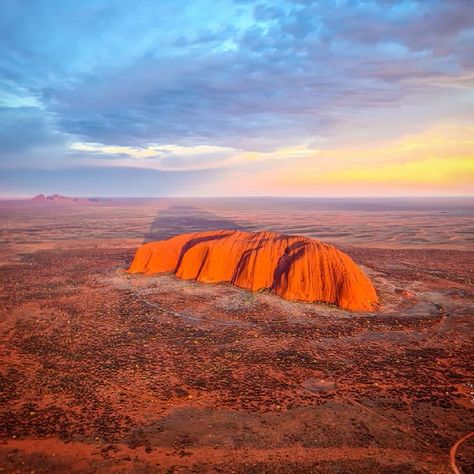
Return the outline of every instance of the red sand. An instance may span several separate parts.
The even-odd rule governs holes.
[[[448,202],[430,204],[431,210],[412,204],[407,211],[392,210],[397,201],[379,200],[366,204],[380,210],[358,212],[359,201],[326,203],[319,200],[160,200],[148,201],[101,200],[93,205],[42,205],[34,201],[0,203],[0,472],[49,474],[78,473],[252,473],[391,474],[452,473],[450,451],[460,472],[474,472],[474,437],[464,439],[474,426],[472,374],[474,322],[474,253],[472,249],[473,211]],[[268,292],[253,293],[228,285],[206,285],[164,274],[151,277],[123,272],[141,243],[196,231],[234,228],[245,230],[272,229],[284,234],[301,234],[335,244],[365,269],[376,287],[381,306],[377,313],[350,313],[337,307],[286,301]]]
[[[223,230],[180,235],[164,241],[151,242],[143,245],[139,248],[129,269],[129,273],[142,273],[153,274],[173,271],[180,279],[195,280],[208,283],[229,282],[238,287],[255,291],[268,289],[287,300],[311,302],[322,302],[335,304],[345,309],[356,311],[372,311],[378,308],[378,298],[371,282],[349,256],[332,246],[310,238],[298,236],[286,236],[271,232],[250,232]]]

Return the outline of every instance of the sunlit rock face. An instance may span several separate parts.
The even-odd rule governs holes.
[[[209,283],[228,282],[238,287],[253,291],[268,290],[288,300],[331,303],[352,311],[372,311],[378,308],[378,298],[373,285],[368,278],[349,256],[330,245],[306,237],[281,235],[273,232],[259,232],[255,233],[239,231],[221,230],[180,235],[166,240],[147,243],[139,247],[128,272],[152,274],[167,272],[174,272],[178,278]]]

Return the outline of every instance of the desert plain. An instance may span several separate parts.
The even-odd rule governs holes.
[[[457,198],[381,199],[162,199],[102,199],[86,202],[0,201],[0,472],[39,473],[153,472],[294,473],[474,473],[474,392],[473,359],[474,200]],[[213,285],[180,280],[171,274],[148,276],[126,273],[137,248],[143,243],[183,233],[220,229],[267,230],[316,238],[336,246],[351,256],[374,283],[381,303],[379,312],[350,312],[334,306],[286,301],[268,292],[253,293],[224,284]]]

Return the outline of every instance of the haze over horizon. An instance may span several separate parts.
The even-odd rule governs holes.
[[[69,0],[57,2],[20,0],[1,4],[0,27],[0,197],[25,197],[40,193],[103,197],[204,196],[474,196],[473,54],[468,45],[474,42],[474,9],[468,0],[432,1],[308,1],[198,0],[186,2],[140,0],[136,2],[98,0],[80,3]]]

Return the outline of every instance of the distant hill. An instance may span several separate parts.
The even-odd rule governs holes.
[[[94,202],[94,200],[85,198],[69,197],[58,194],[49,195],[39,194],[31,199],[31,201],[40,202],[48,202],[69,203],[76,202],[83,203],[87,203]]]

